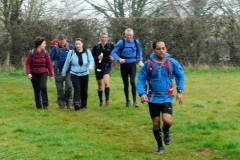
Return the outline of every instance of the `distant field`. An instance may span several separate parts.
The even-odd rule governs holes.
[[[153,160],[157,159],[166,160],[240,160],[240,99],[240,68],[234,68],[230,69],[203,69],[199,70],[185,69],[185,89],[183,93],[184,99],[184,105],[179,105],[174,101],[173,125],[171,129],[172,139],[172,144],[169,146],[164,146],[166,152],[162,155],[156,155],[152,153],[158,148],[152,134],[152,125],[148,110],[147,104],[140,104],[139,108],[130,107],[126,109],[122,81],[118,70],[112,71],[111,82],[111,107],[98,107],[97,86],[93,72],[90,75],[89,90],[88,109],[84,111],[65,110],[59,110],[56,101],[56,91],[54,82],[48,82],[48,93],[50,101],[49,110],[36,110],[34,103],[32,86],[24,71],[12,71],[0,73],[0,159],[34,159],[45,160],[62,159],[113,160],[117,159],[126,160]]]

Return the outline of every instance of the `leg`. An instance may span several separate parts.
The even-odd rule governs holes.
[[[63,78],[61,74],[60,73],[56,73],[54,74],[55,78],[55,82],[57,90],[58,102],[59,107],[60,109],[64,108],[65,104],[63,103],[65,102],[63,90]]]
[[[81,76],[81,83],[80,88],[81,92],[80,97],[81,95],[81,107],[79,108],[83,109],[87,109],[87,105],[88,91],[88,87],[89,75],[84,75],[86,76]]]
[[[109,86],[110,75],[108,74],[104,74],[103,80],[104,78],[105,92],[105,98],[106,106],[109,106],[110,104],[109,98],[110,92],[110,84]]]
[[[98,92],[99,102],[99,106],[102,106],[103,104],[102,93],[103,95],[102,86],[102,79],[101,79],[97,81],[98,85]]]
[[[81,99],[80,98],[81,94],[80,96],[80,82],[81,84],[80,79],[82,77],[78,76],[77,76],[73,74],[71,74],[71,78],[74,90],[74,92],[73,101],[75,110],[79,110],[80,108]]]
[[[34,74],[32,74],[32,80],[31,80],[34,92],[35,102],[37,110],[38,109],[42,109],[42,105],[40,96],[39,81],[40,78],[39,77],[36,73],[36,75]]]
[[[169,130],[172,124],[172,103],[168,102],[170,103],[166,103],[164,104],[165,106],[162,113],[163,128],[164,136],[164,142],[166,145],[170,145],[171,141],[171,137],[170,132]]]
[[[121,75],[124,86],[124,90],[126,101],[126,105],[127,107],[130,106],[129,94],[128,87],[129,89],[128,75],[128,71],[127,64],[121,64],[120,67]]]
[[[48,104],[49,106],[48,101],[47,86],[47,81],[48,75],[49,74],[45,73],[41,75],[40,78],[39,88],[41,93],[42,101],[42,102],[44,109],[48,109]]]
[[[70,109],[72,108],[72,85],[71,76],[70,72],[68,72],[65,78],[65,97],[64,95],[65,99],[67,108]]]
[[[103,105],[102,94],[103,94],[102,87],[102,82],[103,76],[102,71],[100,72],[96,70],[98,69],[95,69],[95,74],[98,86],[97,93],[98,91],[99,102],[99,106],[102,106]]]
[[[133,105],[136,107],[138,107],[138,105],[136,101],[136,85],[135,81],[136,75],[136,64],[135,63],[131,63],[129,67],[131,68],[129,68],[130,72],[130,78],[131,90],[134,104],[133,102]]]
[[[158,146],[158,148],[156,152],[154,153],[158,154],[162,154],[164,151],[163,145],[162,142],[162,133],[160,127],[160,113],[161,109],[160,111],[161,104],[157,104],[149,103],[148,102],[150,115],[152,119],[153,129],[153,133]]]

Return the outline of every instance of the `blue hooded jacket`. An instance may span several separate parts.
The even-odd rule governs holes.
[[[168,76],[167,70],[164,66],[166,61],[170,56],[170,54],[166,53],[166,55],[161,66],[158,66],[158,65],[155,59],[155,53],[150,54],[150,59],[153,61],[154,65],[151,76],[150,78],[149,73],[149,66],[148,61],[146,61],[138,74],[137,83],[137,84],[136,88],[139,96],[141,96],[144,94],[148,96],[148,102],[155,103],[159,104],[168,102],[172,102],[173,96],[170,95],[166,93],[167,94],[148,94],[146,90],[145,91],[146,82],[148,82],[151,87],[151,91],[154,92],[167,92],[167,91],[172,83],[171,81],[174,77],[176,84],[176,89],[179,90],[183,90],[184,88],[184,72],[179,62],[172,58],[170,58],[169,64],[170,72],[170,76]]]

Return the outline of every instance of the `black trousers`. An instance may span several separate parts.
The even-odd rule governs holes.
[[[47,85],[47,81],[48,73],[39,74],[33,73],[32,74],[32,80],[31,80],[34,91],[35,101],[37,109],[38,108],[42,108],[42,106],[48,106],[48,102]]]
[[[73,102],[75,103],[76,102],[81,102],[81,106],[79,107],[87,107],[88,90],[88,87],[89,75],[81,76],[77,76],[73,74],[71,74],[71,78],[74,90]]]
[[[124,63],[120,65],[120,68],[122,80],[124,84],[124,90],[126,101],[127,103],[129,100],[129,89],[128,91],[129,86],[129,82],[128,77],[130,77],[130,80],[132,95],[134,103],[136,100],[136,86],[135,82],[136,72],[136,63],[134,62],[132,63]]]

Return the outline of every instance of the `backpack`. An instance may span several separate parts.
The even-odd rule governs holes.
[[[36,59],[35,58],[35,56],[36,50],[34,49],[31,50],[32,56],[32,60]],[[46,50],[44,50],[44,56],[38,57],[36,58],[46,58]]]
[[[53,39],[50,43],[50,48],[51,50],[54,45],[57,45],[58,42],[58,38]]]
[[[58,38],[56,38],[52,40],[50,44],[50,48],[51,50],[53,46],[56,46],[56,54],[58,54],[59,49],[58,42]],[[70,50],[69,45],[67,42],[65,49],[66,47],[67,52],[68,51]]]
[[[102,43],[99,42],[96,44],[97,48],[97,54],[99,54],[100,50],[100,44]],[[107,46],[110,50],[111,48],[111,47],[110,43],[107,43]]]
[[[173,96],[173,85],[172,80],[170,76],[171,76],[170,73],[170,58],[171,57],[167,58],[164,64],[165,67],[167,71],[168,77],[171,83],[170,87],[168,88],[167,93],[172,96]],[[148,61],[148,80],[151,78],[153,69],[154,69],[154,63],[150,58]],[[148,93],[150,91],[151,93],[151,89],[149,83],[148,83],[146,87]]]
[[[124,48],[132,48],[132,47],[125,47],[125,39],[124,38],[122,40],[123,43],[122,43],[122,47],[119,53],[120,53],[120,56],[119,57],[124,58],[124,57],[121,56],[122,53]],[[134,58],[137,59],[137,53],[139,49],[138,47],[136,39],[134,39],[134,43],[136,48],[138,49],[136,50],[136,56],[135,57],[128,57],[128,58]],[[126,58],[126,57],[125,58]]]

